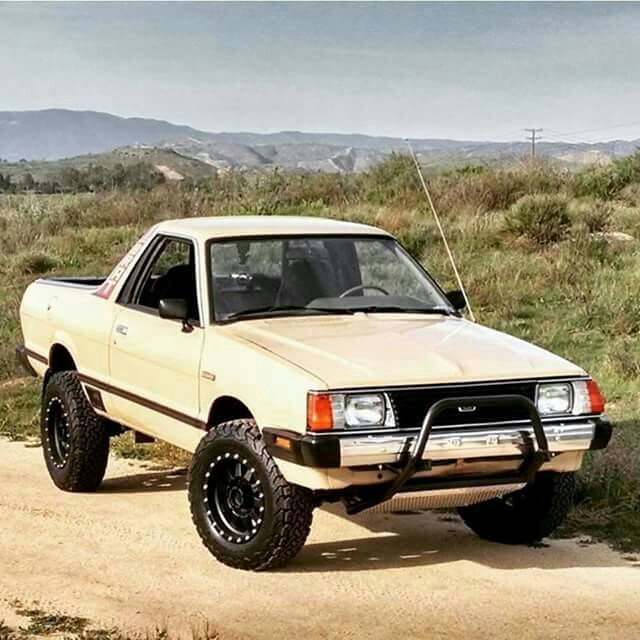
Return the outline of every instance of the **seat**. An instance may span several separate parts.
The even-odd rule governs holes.
[[[314,260],[309,258],[307,254],[302,251],[290,251],[284,272],[280,289],[276,302],[277,306],[305,306],[315,299],[330,295],[327,289],[326,282],[329,277],[329,264],[324,260]]]

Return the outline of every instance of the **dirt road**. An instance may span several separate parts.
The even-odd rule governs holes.
[[[6,602],[16,597],[26,603],[36,600],[69,615],[85,616],[100,624],[142,630],[167,622],[170,630],[184,632],[208,619],[224,638],[489,638],[544,639],[640,638],[640,562],[626,560],[603,545],[584,545],[574,541],[552,541],[548,548],[514,548],[485,543],[466,530],[463,525],[440,514],[370,515],[348,521],[337,508],[317,511],[310,540],[300,556],[287,569],[274,573],[254,574],[231,570],[215,562],[201,545],[189,520],[184,475],[146,471],[125,461],[111,460],[109,475],[100,492],[92,495],[66,494],[55,489],[47,477],[40,450],[0,440],[0,619],[9,611]]]

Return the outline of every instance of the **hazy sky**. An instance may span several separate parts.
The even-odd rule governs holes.
[[[0,111],[54,107],[100,110],[127,116],[157,117],[211,131],[234,130],[270,131],[288,129],[476,139],[518,139],[523,127],[544,127],[546,139],[640,138],[640,4],[527,3],[491,4],[244,3],[32,4],[0,2]]]

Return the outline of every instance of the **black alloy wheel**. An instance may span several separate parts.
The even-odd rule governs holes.
[[[257,571],[277,568],[287,563],[300,551],[309,533],[315,504],[311,490],[288,482],[267,449],[258,426],[253,419],[240,419],[216,425],[203,437],[194,454],[189,471],[189,499],[193,521],[203,543],[218,560],[231,567]]]
[[[49,400],[45,413],[46,435],[46,440],[45,444],[51,457],[53,463],[56,468],[61,469],[65,466],[68,460],[70,447],[70,437],[68,416],[62,401],[59,397],[55,396]]]
[[[263,522],[264,514],[264,495],[261,482],[254,467],[237,453],[233,454],[219,455],[210,463],[203,486],[203,500],[215,534],[230,542],[240,543],[247,542],[256,536]]]
[[[66,491],[95,491],[101,483],[106,470],[109,452],[109,433],[104,420],[97,415],[90,404],[76,372],[72,371],[56,372],[47,378],[43,392],[40,426],[44,457],[48,471],[55,485]]]

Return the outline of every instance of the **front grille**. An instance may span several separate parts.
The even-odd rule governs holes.
[[[436,402],[445,398],[461,398],[471,396],[490,396],[508,394],[522,395],[535,403],[536,382],[513,382],[511,383],[464,385],[389,390],[389,394],[395,411],[397,423],[401,429],[414,429],[420,427],[430,407]],[[456,425],[469,425],[516,420],[527,420],[529,416],[525,408],[491,406],[493,407],[478,407],[472,412],[463,412],[456,408],[445,411],[437,416],[434,428]]]

